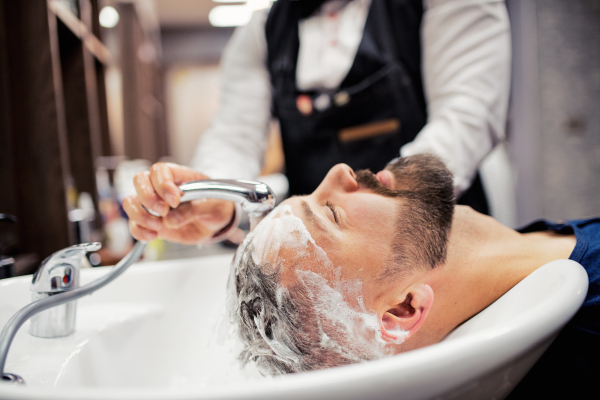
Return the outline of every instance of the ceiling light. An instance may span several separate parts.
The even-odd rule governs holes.
[[[218,3],[250,3],[256,0],[212,0],[213,2]],[[277,0],[262,0],[260,1],[264,2],[272,3]]]
[[[225,5],[223,6],[215,6],[209,13],[209,20],[212,26],[219,27],[230,27],[246,25],[251,19],[253,9],[245,5]]]
[[[246,25],[250,21],[253,11],[271,7],[274,0],[247,0],[246,4],[234,5],[223,5],[214,7],[209,13],[209,20],[212,26],[219,27],[230,27]],[[212,0],[216,2],[228,2],[228,0]]]
[[[250,3],[258,1],[256,0],[212,0],[213,2],[218,3]],[[263,3],[269,3],[269,5],[276,1],[277,0],[257,0]]]
[[[266,8],[270,8],[272,5],[273,1],[269,0],[247,0],[247,6],[253,9],[253,10],[257,10]]]
[[[110,6],[105,6],[107,7],[103,7],[99,14],[99,22],[102,27],[108,28],[112,28],[116,26],[119,20],[119,15],[116,9]]]

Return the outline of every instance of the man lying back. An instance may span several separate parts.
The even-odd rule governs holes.
[[[232,284],[237,300],[232,310],[244,345],[243,360],[255,362],[264,374],[277,374],[314,370],[372,360],[437,343],[456,327],[485,308],[536,269],[553,260],[571,258],[584,266],[590,278],[590,289],[582,308],[514,393],[527,398],[543,398],[545,391],[556,396],[558,390],[568,389],[569,394],[584,393],[597,376],[600,344],[600,265],[600,218],[556,224],[540,220],[519,233],[467,207],[453,205],[452,175],[437,158],[427,154],[394,160],[385,170],[375,175],[368,171],[353,172],[346,164],[333,167],[314,194],[287,199],[267,216],[240,246],[233,262]]]

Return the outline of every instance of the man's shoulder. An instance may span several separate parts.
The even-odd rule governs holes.
[[[570,220],[567,222],[571,225],[580,229],[585,229],[591,233],[595,233],[600,232],[600,217],[589,217],[589,218]]]
[[[590,279],[590,283],[597,281],[600,286],[600,217],[592,217],[588,218],[555,222],[542,219],[533,222],[517,230],[518,232],[523,233],[546,231],[551,231],[560,234],[574,234],[577,240],[577,244],[569,258],[581,264],[586,270]],[[600,287],[599,289],[599,303],[600,301]]]
[[[600,334],[600,318],[598,312],[600,309],[600,218],[595,217],[576,220],[569,220],[568,224],[573,227],[577,240],[577,244],[575,249],[571,258],[581,264],[588,274],[589,283],[588,292],[581,311],[580,316],[589,323],[591,322],[592,326],[587,325],[586,328],[592,331],[596,334]]]
[[[576,249],[580,251],[576,258],[570,257],[581,264],[585,268],[589,275],[597,276],[600,281],[600,218],[595,217],[576,220],[570,220],[566,222],[573,228],[578,243]]]

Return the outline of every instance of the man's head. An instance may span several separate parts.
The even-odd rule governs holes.
[[[396,160],[376,175],[366,171],[353,172],[348,166],[341,164],[332,168],[319,187],[310,195],[288,199],[268,216],[248,237],[238,251],[233,266],[235,289],[237,301],[233,311],[239,325],[240,335],[246,347],[242,355],[245,360],[255,360],[263,373],[272,374],[305,371],[375,359],[402,351],[402,343],[412,337],[423,323],[433,301],[433,290],[419,277],[444,263],[453,212],[453,191],[451,174],[437,158],[426,154]]]

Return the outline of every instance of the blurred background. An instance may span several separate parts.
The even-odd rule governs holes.
[[[189,164],[200,135],[207,129],[219,103],[219,62],[223,49],[236,26],[245,25],[253,11],[271,6],[270,0],[227,1],[223,0],[57,0],[20,2],[0,0],[0,215],[0,267],[9,265],[12,275],[32,274],[41,260],[57,250],[79,242],[103,241],[104,249],[89,256],[90,265],[112,265],[127,252],[133,243],[120,202],[133,191],[132,177],[158,160]],[[600,0],[508,0],[513,46],[512,88],[506,142],[480,166],[491,207],[492,215],[513,229],[540,217],[555,220],[600,215],[600,49]],[[146,261],[231,251],[219,244],[206,249],[154,241],[147,250]],[[277,125],[274,120],[262,174],[282,172],[283,158]]]

